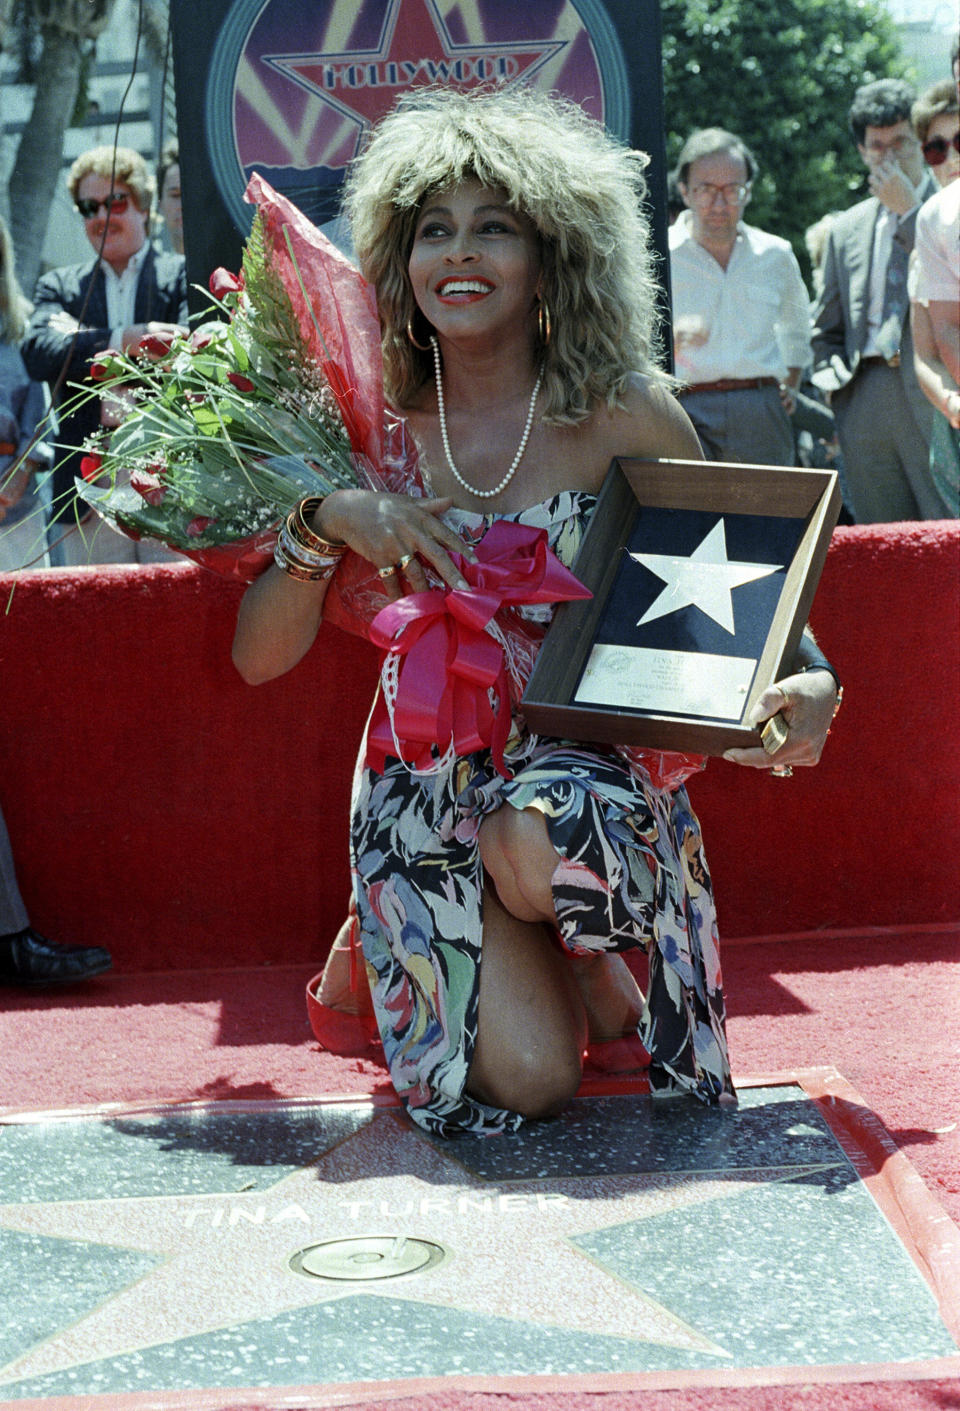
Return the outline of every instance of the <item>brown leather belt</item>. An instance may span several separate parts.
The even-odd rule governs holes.
[[[753,390],[769,386],[779,386],[778,379],[771,377],[756,377],[743,379],[729,378],[713,381],[690,384],[679,390],[678,395],[682,396],[697,392],[709,391],[722,392],[740,390]]]
[[[16,443],[0,442],[0,455],[11,456],[15,454],[17,449]]]

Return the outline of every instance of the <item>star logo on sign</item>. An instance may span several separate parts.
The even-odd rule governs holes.
[[[264,55],[263,61],[320,100],[356,129],[358,143],[364,129],[375,122],[391,108],[400,91],[419,84],[448,83],[465,90],[493,81],[509,84],[529,80],[568,46],[566,40],[522,41],[510,38],[491,42],[456,41],[434,0],[393,0],[387,7],[377,45],[368,49],[352,48],[345,51]]]
[[[640,626],[689,606],[697,607],[732,635],[735,631],[732,589],[778,572],[784,565],[728,560],[724,522],[722,517],[688,557],[631,552],[630,556],[660,578],[666,585],[638,622]]]

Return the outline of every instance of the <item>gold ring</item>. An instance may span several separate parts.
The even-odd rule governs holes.
[[[397,567],[400,572],[404,572],[409,564],[416,556],[416,552],[411,552],[404,555],[400,560]]]
[[[790,765],[772,766],[770,772],[773,777],[780,778],[789,778],[793,776],[793,769]]]
[[[378,570],[378,576],[382,579],[386,579],[396,574],[398,571],[397,565],[392,564],[387,566],[383,567]]]
[[[760,732],[763,748],[768,755],[773,755],[786,743],[788,732],[788,726],[782,715],[778,712],[766,720]]]

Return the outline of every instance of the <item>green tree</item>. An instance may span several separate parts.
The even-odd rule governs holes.
[[[673,166],[685,139],[696,127],[721,126],[740,135],[757,157],[759,170],[747,219],[790,240],[806,274],[810,265],[803,242],[804,230],[828,211],[847,208],[864,193],[864,169],[849,132],[847,114],[855,88],[878,77],[908,76],[893,22],[878,0],[662,0],[663,58],[668,163]]]
[[[55,188],[61,177],[61,158],[66,130],[74,112],[85,56],[111,19],[116,0],[28,0],[21,10],[23,21],[37,26],[43,45],[36,64],[34,97],[30,118],[21,137],[9,182],[10,219],[20,281],[25,290],[31,292],[39,272],[42,248]]]

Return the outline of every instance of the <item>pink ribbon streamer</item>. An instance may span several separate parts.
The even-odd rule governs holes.
[[[368,733],[366,764],[382,773],[387,758],[399,756],[416,769],[430,769],[436,748],[443,752],[451,742],[458,756],[489,747],[499,774],[512,777],[502,757],[511,727],[509,683],[502,644],[486,629],[500,609],[518,604],[535,604],[587,598],[592,595],[549,549],[545,530],[499,520],[475,547],[476,563],[457,553],[451,557],[470,586],[463,590],[444,588],[406,596],[380,610],[370,626],[370,639],[386,653],[401,656],[396,699],[391,710],[381,691]],[[496,703],[492,706],[489,688],[494,688]]]

